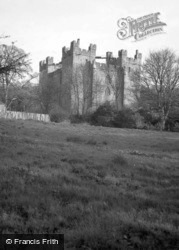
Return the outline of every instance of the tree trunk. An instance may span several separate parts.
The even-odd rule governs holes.
[[[161,125],[161,129],[162,131],[166,129],[165,128],[166,121],[165,117],[162,117]]]
[[[8,107],[8,99],[9,85],[9,81],[8,76],[6,73],[5,80],[5,105],[7,109]]]
[[[166,112],[166,114],[163,107],[161,114],[162,112],[161,117],[161,129],[162,131],[165,130],[166,122],[168,117],[169,111]]]

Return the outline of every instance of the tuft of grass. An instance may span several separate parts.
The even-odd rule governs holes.
[[[86,144],[89,145],[97,145],[97,141],[93,139],[91,139],[87,141]]]
[[[75,136],[68,136],[66,139],[67,142],[79,143],[83,143],[84,141],[81,137]]]
[[[107,145],[109,143],[107,141],[103,141],[102,143],[103,145]]]
[[[112,159],[112,163],[116,165],[125,166],[129,165],[128,164],[128,163],[125,157],[121,155],[117,155]]]

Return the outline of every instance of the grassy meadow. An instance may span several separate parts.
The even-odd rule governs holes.
[[[88,250],[97,249],[107,250],[112,249],[179,249],[179,133],[98,127],[82,124],[75,125],[65,122],[59,124],[30,121],[0,119],[0,233],[65,233],[65,249],[84,249]]]

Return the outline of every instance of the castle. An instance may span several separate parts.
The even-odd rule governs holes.
[[[55,88],[54,94],[53,95],[55,102],[68,112],[72,114],[84,114],[93,108],[93,110],[106,101],[113,102],[118,110],[122,109],[125,106],[130,106],[134,99],[134,97],[130,89],[131,85],[130,78],[131,71],[135,69],[141,64],[142,55],[136,51],[134,58],[127,57],[127,50],[120,50],[118,53],[118,57],[113,57],[112,52],[106,52],[106,57],[100,57],[96,56],[96,44],[90,44],[88,50],[80,49],[80,39],[76,41],[72,41],[70,47],[71,48],[62,47],[62,59],[60,63],[55,64],[52,57],[47,57],[45,61],[40,61],[40,86],[47,84]],[[100,60],[98,59],[105,60],[105,63],[97,62]]]

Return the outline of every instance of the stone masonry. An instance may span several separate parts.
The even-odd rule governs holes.
[[[60,63],[55,64],[52,57],[47,57],[45,61],[40,61],[40,83],[43,87],[43,84],[49,83],[56,87],[55,94],[55,102],[68,112],[74,114],[84,114],[93,109],[93,110],[106,101],[113,102],[119,110],[126,106],[132,105],[134,99],[130,87],[131,89],[130,75],[132,70],[136,69],[141,63],[142,55],[137,50],[134,58],[127,57],[127,50],[120,50],[118,53],[118,57],[113,57],[112,52],[106,52],[106,56],[102,58],[96,56],[96,44],[90,44],[88,50],[80,49],[80,39],[76,41],[72,41],[70,47],[71,48],[62,47],[62,59]],[[98,62],[100,58],[101,59],[105,60],[105,63]]]

